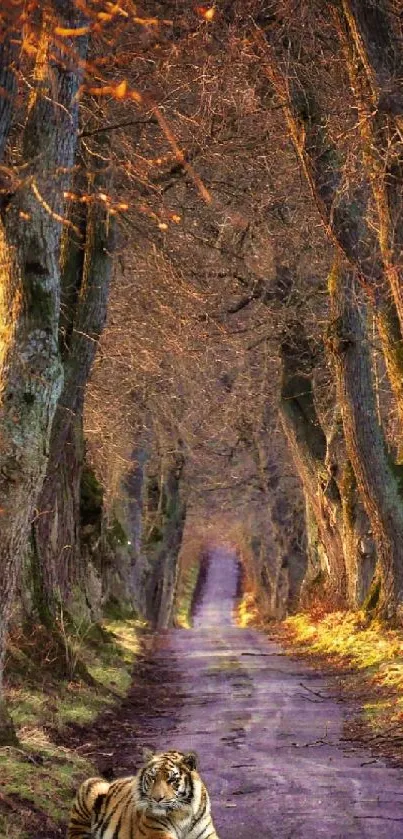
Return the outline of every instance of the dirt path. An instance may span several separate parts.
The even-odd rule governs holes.
[[[330,695],[329,685],[305,664],[289,658],[261,632],[235,627],[231,617],[237,589],[238,570],[235,558],[219,550],[212,556],[192,631],[174,630],[157,637],[150,662],[143,662],[142,680],[118,711],[102,717],[82,750],[96,758],[101,769],[119,775],[135,769],[141,745],[150,744],[160,750],[172,747],[199,752],[201,772],[211,792],[213,812],[220,839],[292,839],[358,837],[375,839],[403,837],[403,772],[389,767],[341,739],[346,706]]]

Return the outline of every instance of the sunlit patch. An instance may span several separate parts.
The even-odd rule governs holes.
[[[284,626],[292,645],[303,649],[304,654],[325,656],[331,664],[342,669],[347,665],[359,673],[360,685],[365,688],[369,699],[363,706],[364,719],[374,733],[378,733],[395,727],[403,717],[403,631],[387,629],[380,621],[369,622],[364,612],[333,612],[319,619],[307,614],[300,614],[289,618],[285,621]]]
[[[214,20],[216,13],[216,9],[213,5],[213,7],[198,6],[196,10],[198,14],[202,17],[207,21],[210,22]]]
[[[246,591],[243,596],[237,609],[236,615],[237,623],[239,626],[243,628],[257,624],[259,619],[259,614],[254,594],[250,591]]]

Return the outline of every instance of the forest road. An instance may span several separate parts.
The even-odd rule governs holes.
[[[198,751],[200,772],[210,791],[214,820],[220,839],[305,839],[345,837],[388,838],[403,837],[403,772],[386,765],[342,738],[346,706],[331,694],[331,687],[304,662],[291,659],[261,631],[236,627],[232,612],[236,601],[239,568],[235,557],[222,549],[211,554],[205,583],[195,612],[193,629],[170,630],[157,636],[153,651],[151,669],[147,670],[142,685],[137,684],[113,721],[104,719],[102,742],[113,772],[120,775],[133,770],[133,757],[144,743],[160,750],[172,748]]]

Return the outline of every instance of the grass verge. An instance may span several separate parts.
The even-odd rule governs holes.
[[[133,662],[140,650],[141,622],[133,620],[107,622],[71,633],[66,639],[66,661],[60,661],[60,642],[56,645],[43,627],[30,627],[30,631],[11,639],[6,668],[6,697],[19,740],[19,747],[0,747],[0,837],[24,839],[40,836],[46,839],[64,835],[67,816],[78,784],[96,771],[89,761],[84,759],[74,750],[60,745],[60,735],[70,723],[88,724],[106,707],[125,695],[130,685]],[[75,676],[74,661],[81,661],[80,678]]]
[[[369,623],[364,613],[336,612],[317,618],[305,613],[290,617],[280,627],[280,635],[292,651],[307,656],[321,667],[325,664],[341,676],[340,684],[343,692],[357,700],[357,717],[346,723],[351,739],[358,739],[366,743],[374,750],[388,757],[399,765],[403,765],[403,740],[401,735],[403,718],[403,630],[389,629],[376,620]]]

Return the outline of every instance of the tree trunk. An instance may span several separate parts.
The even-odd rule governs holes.
[[[47,604],[46,612],[54,618],[59,598],[69,601],[74,586],[79,586],[85,597],[86,569],[82,567],[80,548],[80,486],[85,453],[83,430],[83,411],[85,390],[100,337],[105,322],[112,269],[113,226],[104,202],[96,200],[97,193],[108,191],[110,184],[108,145],[99,137],[99,145],[92,149],[96,170],[91,176],[88,192],[95,200],[89,203],[86,217],[82,222],[83,238],[81,243],[72,236],[67,238],[64,264],[61,329],[62,353],[64,364],[64,385],[53,422],[46,477],[38,503],[38,513],[34,522],[34,540],[38,566],[38,583],[42,581],[43,587],[39,602]]]
[[[339,404],[335,410],[332,424],[327,437],[327,446],[326,463],[329,473],[333,475],[339,490],[341,502],[341,535],[346,568],[347,598],[349,604],[353,609],[361,606],[368,594],[374,576],[376,561],[376,551],[371,532],[370,523],[358,491],[355,475],[348,457],[341,414]]]
[[[346,592],[346,577],[341,534],[341,508],[339,492],[333,477],[326,469],[326,438],[317,416],[313,397],[312,374],[309,348],[299,323],[290,336],[281,346],[282,370],[282,381],[280,411],[283,428],[290,445],[295,465],[302,482],[305,494],[315,517],[319,534],[319,538],[323,545],[328,567],[329,580],[335,607],[344,603]]]
[[[150,440],[148,430],[144,434],[144,440],[137,445],[132,454],[132,460],[133,466],[126,479],[125,486],[128,496],[128,520],[130,528],[131,544],[130,556],[131,560],[131,571],[130,580],[133,604],[140,614],[145,614],[146,608],[144,600],[145,596],[147,573],[147,559],[143,554],[143,523],[146,468],[149,455]]]
[[[172,618],[178,575],[178,560],[186,516],[186,504],[181,491],[181,480],[185,462],[181,448],[167,457],[164,471],[165,475],[161,491],[163,501],[161,526],[163,539],[156,558],[148,592],[148,618],[159,628],[165,628],[169,626]]]
[[[306,572],[300,590],[299,607],[304,609],[308,608],[312,605],[312,601],[318,596],[322,599],[326,592],[324,590],[324,571],[327,567],[328,562],[320,535],[315,513],[311,506],[308,494],[305,492],[305,521],[307,564]]]
[[[362,139],[364,168],[371,186],[379,220],[378,235],[379,247],[386,278],[390,286],[400,323],[400,329],[403,334],[403,289],[401,259],[403,243],[402,201],[403,173],[401,153],[401,141],[403,126],[403,93],[401,87],[403,71],[403,58],[399,35],[392,16],[388,12],[387,4],[382,0],[342,0],[342,12],[335,12],[339,35],[345,51],[347,66],[352,86],[355,92],[359,117],[358,122]]]
[[[55,435],[51,437],[49,462],[44,482],[38,501],[37,513],[32,524],[32,555],[33,605],[38,618],[49,628],[53,626],[61,604],[65,604],[67,611],[72,599],[75,587],[83,582],[83,576],[80,564],[80,499],[81,477],[84,459],[84,443],[81,416],[75,416],[68,423],[68,427],[64,436],[63,447],[56,449]]]
[[[44,10],[44,36],[48,41],[49,60],[41,64],[36,73],[37,91],[33,99],[24,131],[23,154],[25,181],[2,209],[0,228],[0,329],[1,342],[0,363],[1,398],[0,413],[0,513],[1,517],[0,572],[0,690],[1,684],[7,627],[22,552],[25,547],[34,510],[45,472],[51,426],[62,383],[62,372],[58,348],[58,324],[60,300],[59,255],[65,190],[69,184],[77,138],[77,99],[81,77],[80,63],[74,66],[71,57],[77,50],[82,59],[86,50],[86,41],[82,37],[66,39],[65,48],[70,58],[64,62],[64,50],[51,43],[52,14],[56,14],[58,23],[69,29],[82,25],[82,17],[72,0],[56,0]]]
[[[259,543],[253,553],[259,571],[257,593],[265,607],[259,610],[269,618],[283,619],[289,611],[294,611],[297,607],[301,585],[306,571],[307,561],[305,547],[301,539],[302,514],[295,504],[295,498],[290,499],[281,485],[276,462],[270,458],[259,433],[252,431],[250,443],[252,455],[255,462],[259,481],[259,488],[264,498],[265,522]]]
[[[376,401],[373,385],[370,353],[364,324],[365,310],[357,304],[358,292],[354,285],[354,275],[350,268],[340,269],[336,266],[331,276],[329,284],[332,303],[332,319],[329,329],[328,344],[334,359],[338,393],[342,414],[347,450],[370,522],[376,544],[378,561],[382,580],[382,588],[379,609],[380,613],[390,618],[395,617],[397,606],[403,596],[403,506],[396,479],[391,468],[384,438],[377,419]]]

